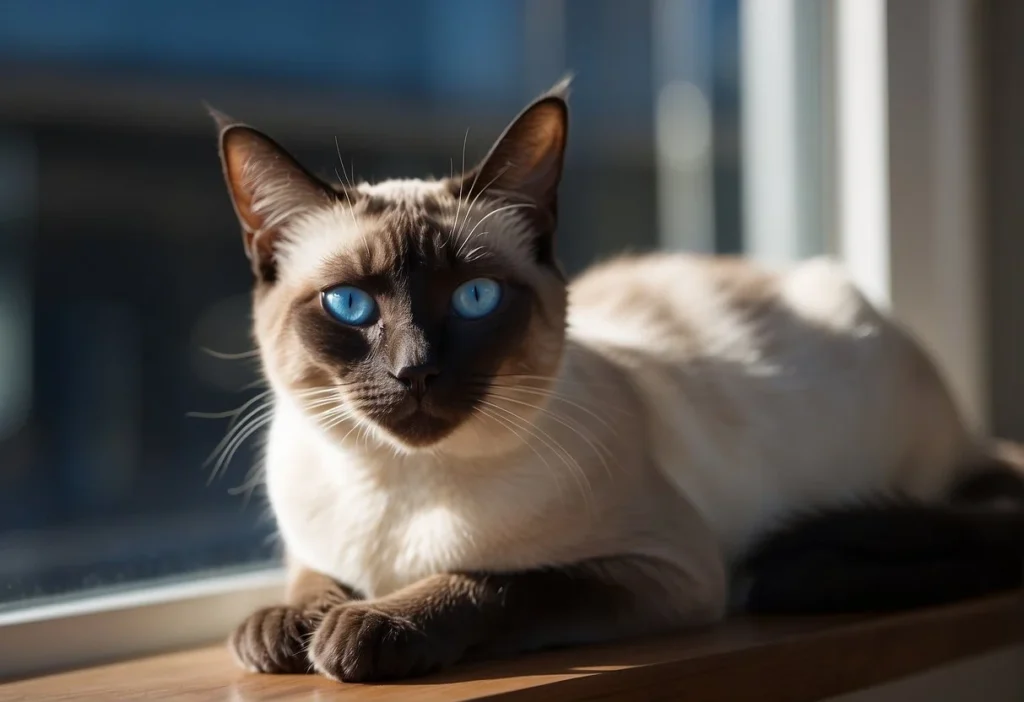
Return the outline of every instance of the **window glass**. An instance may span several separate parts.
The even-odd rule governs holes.
[[[131,0],[7,0],[0,10],[0,607],[229,569],[263,566],[277,558],[273,524],[259,487],[259,454],[267,397],[248,331],[249,272],[216,159],[213,130],[202,100],[270,132],[319,173],[332,173],[336,166],[335,137],[346,164],[359,178],[446,173],[460,166],[464,139],[469,159],[478,157],[523,103],[573,69],[573,134],[562,196],[559,250],[570,272],[617,250],[647,250],[661,242],[654,108],[660,64],[701,68],[714,132],[706,206],[714,211],[716,249],[737,250],[741,243],[737,1],[681,1],[705,8],[697,43],[681,55],[658,53],[656,37],[691,37],[693,27],[658,24],[660,3],[629,0],[376,0],[249,0],[150,2]],[[218,449],[232,460],[206,461]]]

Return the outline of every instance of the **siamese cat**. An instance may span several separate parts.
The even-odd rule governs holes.
[[[477,166],[457,177],[338,185],[318,179],[265,134],[217,114],[223,170],[254,276],[253,329],[275,403],[266,451],[265,484],[286,552],[289,580],[283,604],[254,613],[235,632],[229,643],[241,666],[266,673],[314,672],[342,681],[373,681],[420,675],[471,657],[626,638],[716,622],[733,606],[754,611],[881,609],[939,602],[1021,585],[1024,524],[1019,506],[980,505],[991,486],[1020,485],[994,443],[969,431],[934,363],[902,327],[870,304],[836,263],[820,258],[774,272],[734,259],[664,253],[608,260],[568,283],[555,255],[560,180],[568,134],[567,80],[521,111]]]

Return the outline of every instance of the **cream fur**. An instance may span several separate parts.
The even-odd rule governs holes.
[[[834,263],[817,259],[780,272],[763,271],[748,263],[674,255],[621,259],[593,269],[570,286],[568,339],[548,398],[543,382],[529,391],[496,390],[490,417],[478,416],[431,451],[401,451],[355,417],[328,435],[291,399],[285,360],[274,356],[281,320],[257,314],[257,331],[277,401],[266,460],[267,488],[283,539],[294,561],[347,583],[376,598],[434,573],[466,569],[517,569],[569,563],[596,556],[638,554],[662,558],[684,574],[689,620],[704,621],[725,611],[728,565],[764,529],[796,509],[851,500],[884,490],[903,491],[929,500],[937,497],[976,450],[934,366],[902,329],[871,306]],[[311,236],[289,253],[299,277],[310,274],[325,254],[327,237]],[[330,214],[343,226],[344,211]]]

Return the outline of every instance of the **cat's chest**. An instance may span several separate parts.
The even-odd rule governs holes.
[[[456,570],[524,566],[544,557],[542,541],[513,528],[519,518],[509,509],[507,500],[492,499],[465,485],[453,485],[427,475],[409,475],[401,480],[383,482],[350,467],[326,461],[320,456],[307,456],[296,462],[294,452],[287,462],[268,455],[267,489],[281,535],[290,553],[307,566],[332,576],[371,597],[384,595],[434,573]]]
[[[300,561],[321,572],[329,574],[371,596],[379,595],[399,588],[431,573],[455,567],[473,553],[466,535],[470,527],[459,510],[450,505],[429,503],[405,490],[384,490],[368,481],[347,476],[298,482],[271,470],[268,474],[268,488],[280,532],[288,548]]]

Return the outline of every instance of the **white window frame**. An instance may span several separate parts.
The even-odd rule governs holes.
[[[985,369],[989,342],[984,313],[983,235],[976,204],[979,173],[976,118],[975,14],[970,0],[942,0],[890,3],[880,0],[836,0],[838,219],[838,249],[856,279],[875,302],[892,310],[926,346],[949,382],[968,422],[978,431],[988,430],[990,401]]]
[[[228,633],[249,614],[259,608],[281,602],[284,588],[284,571],[278,567],[245,572],[211,575],[184,576],[179,581],[155,585],[144,585],[126,591],[95,595],[70,596],[65,601],[31,606],[0,613],[0,680],[132,657],[225,640]]]
[[[977,125],[976,4],[970,0],[920,0],[887,4],[885,15],[888,50],[888,92],[889,252],[891,309],[910,326],[937,360],[969,420],[979,432],[990,428],[990,391],[986,380],[990,343],[985,313],[984,233],[976,200],[981,176]],[[854,246],[856,231],[847,234],[849,245]],[[851,6],[861,0],[842,0]]]
[[[977,177],[974,18],[971,0],[908,0],[890,4],[883,0],[743,0],[744,203],[745,247],[749,255],[772,265],[824,252],[839,256],[866,296],[901,319],[930,351],[948,380],[969,422],[981,432],[989,426],[989,398],[985,369],[988,341],[983,312],[983,243],[976,206]],[[822,113],[820,149],[808,143],[807,112]],[[831,93],[820,103],[816,94],[803,88],[821,78],[810,67],[824,71]],[[805,29],[820,21],[820,42],[807,42]],[[813,228],[826,226],[825,236]]]
[[[988,398],[983,382],[985,340],[981,314],[981,274],[974,187],[975,160],[970,0],[944,0],[912,4],[922,12],[911,23],[880,0],[828,0],[819,55],[800,58],[820,62],[834,75],[834,110],[825,104],[826,122],[833,120],[843,128],[822,127],[837,140],[820,152],[827,172],[819,195],[830,202],[823,220],[835,222],[831,248],[842,255],[868,293],[903,317],[937,356],[973,420],[984,425]],[[177,583],[147,586],[120,593],[81,597],[58,604],[31,606],[0,614],[0,679],[219,641],[252,610],[280,601],[285,577],[279,568],[195,578]],[[706,75],[674,64],[670,43],[660,33],[655,45],[657,96],[665,101],[658,113],[657,164],[662,173],[661,243],[666,247],[708,250],[711,216],[708,209],[710,120],[700,96]],[[755,222],[776,192],[786,199],[771,204],[794,228],[751,226],[752,250],[769,258],[809,253],[797,205],[808,176],[790,120],[799,112],[800,93],[780,71],[796,70],[792,46],[766,47],[770,34],[747,36],[767,52],[767,62],[747,77],[744,92],[764,91],[758,80],[785,80],[787,100],[767,122],[749,128],[747,223]],[[659,33],[667,17],[704,18],[708,0],[680,0],[672,4],[655,2]],[[923,101],[903,90],[906,74],[923,70],[931,87]],[[810,0],[786,0],[775,9],[775,20],[798,17]],[[685,118],[705,119],[680,140],[669,128]],[[771,184],[773,158],[787,162],[784,172],[793,182]],[[763,140],[773,138],[772,129],[785,130],[782,141],[770,146]],[[787,42],[800,35],[795,30],[778,34]],[[688,212],[679,203],[690,202],[700,209]],[[663,191],[674,183],[683,193]]]
[[[829,3],[803,0],[746,1],[740,5],[742,123],[743,231],[745,255],[767,265],[777,266],[827,251],[834,204],[833,118],[835,113],[831,92],[835,61],[831,53],[831,30],[832,8]]]

